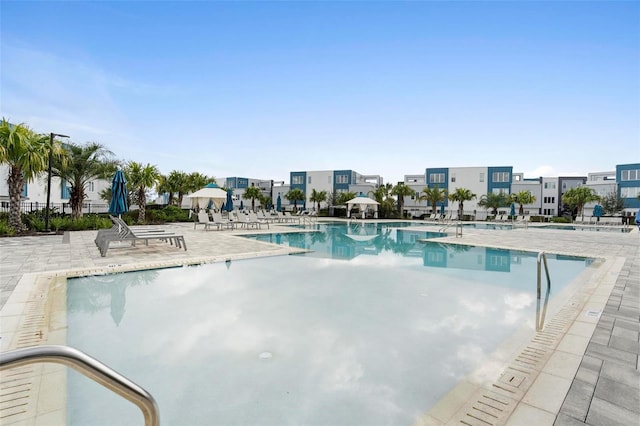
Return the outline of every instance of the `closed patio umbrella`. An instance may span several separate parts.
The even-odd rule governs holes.
[[[603,214],[603,208],[601,205],[597,204],[598,205],[594,206],[593,213],[593,217],[594,215],[597,219],[598,222]]]
[[[243,201],[242,199],[240,202],[240,210],[244,210],[244,206]]]
[[[276,205],[276,209],[277,211],[281,211],[282,209],[282,202],[280,194],[279,194],[277,198]]]
[[[227,196],[225,206],[225,210],[229,212],[233,210],[233,201],[232,197],[233,191],[234,190],[230,189],[228,190],[227,191]]]
[[[129,211],[127,196],[126,179],[122,170],[117,170],[112,180],[111,194],[111,198],[109,206],[109,212],[115,216],[121,217],[121,214]]]
[[[515,217],[516,213],[515,215],[515,203],[512,203],[511,205],[510,214],[511,218]]]

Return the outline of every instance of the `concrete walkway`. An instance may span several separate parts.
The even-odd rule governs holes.
[[[639,367],[640,339],[640,236],[635,228],[631,233],[546,230],[529,228],[508,231],[465,229],[463,238],[447,237],[444,241],[465,244],[603,258],[620,260],[624,265],[616,277],[610,277],[615,283],[613,290],[605,296],[607,301],[589,341],[581,355],[582,359],[568,389],[556,403],[559,409],[547,416],[542,424],[571,425],[581,424],[596,425],[608,424],[633,425],[640,424],[640,378]],[[188,247],[187,252],[163,243],[152,242],[149,246],[111,247],[107,257],[101,257],[94,243],[95,231],[72,232],[64,235],[10,238],[0,238],[0,350],[6,350],[14,347],[7,324],[18,324],[10,318],[17,313],[13,303],[16,286],[26,284],[28,277],[44,274],[67,276],[188,264],[208,263],[232,259],[287,254],[296,250],[237,237],[242,231],[214,231],[194,230],[192,224],[173,224],[164,227],[172,231],[184,234]],[[529,424],[516,414],[494,424]],[[271,229],[256,232],[300,231],[289,227],[275,225]],[[432,232],[434,227],[424,227]]]

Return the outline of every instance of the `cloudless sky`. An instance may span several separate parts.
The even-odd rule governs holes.
[[[0,115],[14,123],[25,123],[38,132],[68,134],[77,144],[96,140],[122,159],[154,164],[165,174],[172,170],[197,171],[220,178],[234,176],[289,181],[289,171],[352,169],[363,174],[379,174],[394,184],[406,174],[423,174],[426,167],[512,166],[527,177],[568,175],[615,169],[616,164],[640,162],[640,1],[501,2],[299,1],[216,2],[212,1],[91,1],[35,2],[2,0],[0,7]]]

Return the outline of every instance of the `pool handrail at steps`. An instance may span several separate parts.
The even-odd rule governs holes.
[[[159,426],[159,412],[157,404],[152,395],[138,385],[94,358],[72,347],[59,345],[45,345],[18,349],[0,353],[0,371],[40,362],[49,362],[61,364],[70,367],[138,406],[144,415],[145,426]]]
[[[544,251],[540,251],[537,256],[537,298],[536,321],[536,330],[541,331],[544,327],[544,321],[546,313],[549,296],[550,295],[551,283],[546,254]],[[547,280],[547,288],[543,307],[542,314],[540,311],[541,289],[541,264],[544,263],[545,272]]]

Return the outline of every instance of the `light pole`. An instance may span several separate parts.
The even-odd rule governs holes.
[[[69,138],[70,136],[58,134],[52,132],[50,135],[50,142],[48,158],[48,165],[47,188],[46,208],[45,221],[45,232],[49,232],[50,201],[51,187],[52,163],[52,154],[54,137],[62,137]]]

